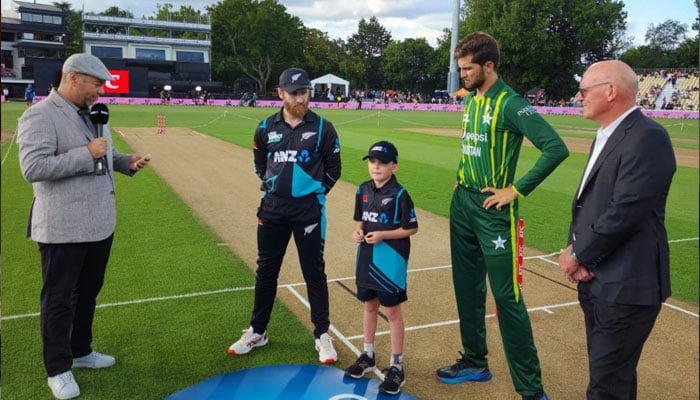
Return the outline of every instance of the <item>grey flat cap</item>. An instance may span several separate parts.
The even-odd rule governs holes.
[[[98,79],[106,81],[109,81],[113,78],[109,71],[99,58],[93,55],[85,53],[78,53],[70,56],[63,64],[63,73],[75,72],[90,75]]]

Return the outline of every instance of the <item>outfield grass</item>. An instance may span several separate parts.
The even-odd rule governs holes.
[[[96,349],[122,354],[119,364],[97,375],[79,371],[75,374],[84,392],[80,399],[156,399],[213,375],[257,365],[284,362],[316,363],[308,330],[280,303],[275,308],[270,330],[287,334],[270,342],[271,350],[252,358],[231,358],[225,354],[225,346],[237,338],[249,319],[252,297],[250,289],[206,296],[177,297],[158,302],[130,303],[117,307],[100,308],[97,312]],[[191,211],[152,170],[146,169],[133,178],[117,175],[118,220],[113,251],[99,304],[109,304],[233,288],[252,287],[255,278],[248,268],[193,216]],[[343,159],[343,180],[356,184],[366,180],[366,163],[361,160],[371,143],[385,138],[397,144],[400,155],[399,180],[408,188],[417,206],[446,217],[460,149],[459,137],[460,113],[431,112],[380,112],[368,110],[320,110],[321,114],[334,123],[340,135]],[[2,147],[1,225],[2,283],[2,340],[3,394],[6,399],[49,398],[41,361],[38,317],[9,318],[38,312],[41,275],[36,244],[23,236],[31,197],[31,186],[22,179],[18,167],[16,143],[6,141]],[[110,106],[112,127],[156,127],[158,114],[166,114],[168,126],[188,127],[250,149],[256,124],[275,110],[267,108],[125,106]],[[666,219],[671,248],[673,294],[675,298],[698,304],[698,168],[679,167],[670,190]],[[547,253],[559,251],[566,239],[572,197],[583,171],[587,155],[574,153],[521,204],[521,215],[526,221],[526,244]],[[594,138],[596,124],[579,117],[545,116],[564,136]],[[660,120],[676,142],[697,150],[698,121]],[[24,103],[5,103],[1,117],[3,130],[15,131],[18,117],[25,108]],[[519,168],[521,175],[533,164],[539,153],[533,148],[523,148]],[[455,137],[433,136],[409,131],[413,128],[454,128]],[[114,135],[117,149],[130,151],[118,135]],[[178,359],[177,365],[160,362]],[[275,356],[284,351],[284,361]]]

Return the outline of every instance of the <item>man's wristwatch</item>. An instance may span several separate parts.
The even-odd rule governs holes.
[[[577,257],[575,251],[574,253],[573,246],[570,252],[570,253],[570,254],[572,258],[576,263],[580,263],[580,261]]]

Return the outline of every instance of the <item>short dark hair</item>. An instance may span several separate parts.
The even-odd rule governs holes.
[[[492,61],[495,69],[498,66],[500,55],[498,44],[496,40],[490,35],[484,32],[475,32],[466,36],[459,41],[455,48],[454,58],[457,59],[472,55],[472,62],[481,65],[488,61]]]

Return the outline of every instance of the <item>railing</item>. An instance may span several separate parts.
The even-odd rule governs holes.
[[[463,112],[463,106],[459,104],[431,104],[421,103],[417,104],[401,103],[392,103],[386,104],[362,102],[362,110],[391,111],[423,111],[446,112]],[[645,116],[656,118],[683,119],[700,119],[698,111],[663,110],[641,110]],[[100,97],[100,101],[107,104],[156,105],[161,105],[161,98]],[[582,108],[570,107],[534,107],[539,113],[547,115],[582,115]],[[311,101],[309,104],[310,108],[325,109],[344,109],[353,110],[357,108],[358,103],[352,102],[321,102]],[[223,106],[240,107],[240,99],[208,99],[207,106]],[[203,106],[200,99],[173,98],[170,104],[184,106]],[[264,107],[279,108],[283,105],[281,100],[256,100],[256,107]],[[46,97],[36,96],[36,102]]]

